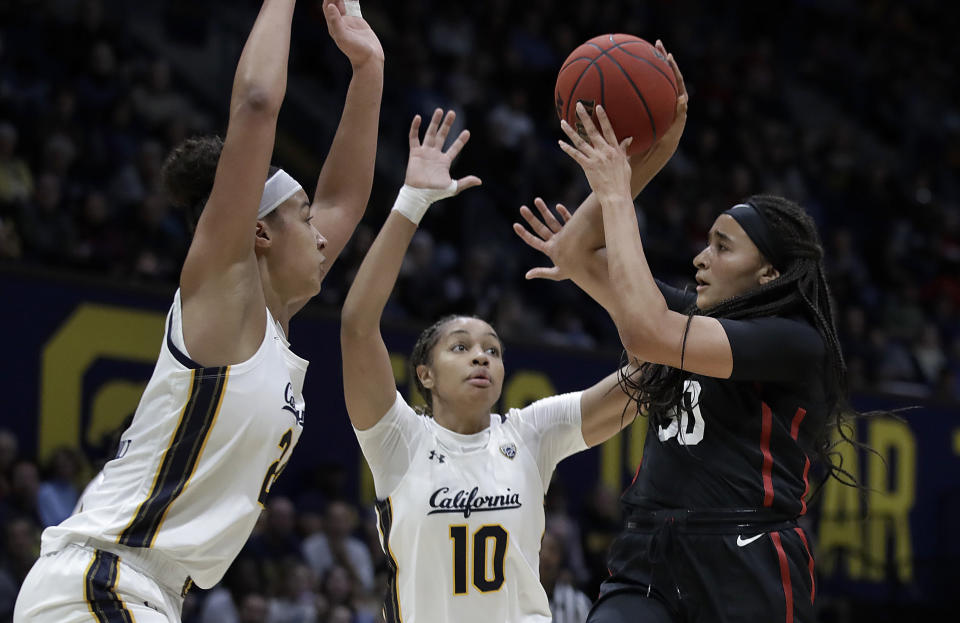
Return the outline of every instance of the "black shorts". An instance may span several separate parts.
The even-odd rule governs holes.
[[[668,623],[725,623],[756,622],[813,623],[815,590],[814,567],[806,535],[792,520],[723,522],[690,522],[687,515],[660,512],[646,515],[648,519],[656,515],[656,521],[630,522],[611,547],[608,567],[611,575],[602,585],[600,596],[588,619],[588,623],[615,623],[641,620]],[[649,616],[637,618],[641,611]]]

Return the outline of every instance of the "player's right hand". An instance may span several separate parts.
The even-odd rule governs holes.
[[[347,16],[343,0],[323,0],[323,11],[330,35],[338,47],[348,58],[355,69],[372,60],[382,64],[384,60],[384,53],[380,42],[376,35],[364,18],[356,16]]]

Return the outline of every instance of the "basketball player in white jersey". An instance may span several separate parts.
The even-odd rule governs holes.
[[[539,581],[539,549],[545,521],[543,499],[556,464],[565,457],[608,439],[633,420],[637,409],[628,409],[615,372],[585,391],[551,397],[501,415],[490,413],[501,394],[504,372],[501,342],[491,325],[474,317],[453,316],[443,319],[422,333],[411,358],[417,385],[427,402],[426,415],[416,413],[397,392],[390,357],[380,334],[380,317],[395,283],[405,253],[420,220],[430,203],[480,184],[473,175],[452,181],[449,166],[470,136],[464,130],[447,151],[442,149],[455,115],[436,110],[421,144],[419,116],[414,119],[410,132],[410,154],[405,183],[391,213],[360,267],[343,306],[341,336],[345,396],[348,413],[374,478],[382,543],[392,575],[384,608],[385,621],[410,623],[447,621],[489,623],[549,622],[551,618],[548,599]]]
[[[278,115],[285,92],[290,36],[295,0],[265,0],[241,55],[233,87],[228,129],[223,142],[195,138],[179,148],[169,158],[164,175],[175,197],[191,199],[202,211],[168,317],[158,362],[116,456],[87,489],[74,515],[43,533],[41,556],[23,583],[13,618],[17,623],[126,622],[179,622],[183,595],[192,583],[206,589],[218,582],[248,538],[273,483],[286,464],[304,426],[304,404],[301,393],[307,362],[290,351],[286,338],[289,319],[319,290],[324,276],[362,216],[371,189],[383,75],[383,52],[376,36],[361,16],[348,15],[342,1],[325,0],[323,7],[331,37],[352,64],[353,72],[339,129],[321,173],[313,202],[288,174],[270,167]]]

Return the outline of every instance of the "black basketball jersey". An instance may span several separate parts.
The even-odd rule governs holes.
[[[802,317],[767,317],[743,320],[719,319],[728,336],[733,356],[733,373],[727,380],[693,374],[685,384],[684,408],[660,426],[650,422],[642,460],[635,478],[622,497],[627,505],[647,510],[670,509],[765,509],[791,517],[806,513],[804,497],[809,487],[810,454],[815,436],[827,415],[824,378],[826,363],[824,342],[814,327]],[[659,284],[671,310],[683,312],[695,303],[695,294]]]

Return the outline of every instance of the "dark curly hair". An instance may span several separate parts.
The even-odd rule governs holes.
[[[171,151],[164,163],[161,172],[164,191],[173,205],[184,210],[191,230],[195,230],[196,225],[212,190],[218,164],[223,147],[223,140],[218,136],[189,137]],[[279,169],[271,165],[268,178]]]
[[[418,391],[424,399],[426,404],[414,407],[418,413],[429,417],[433,417],[432,406],[432,392],[423,386],[417,373],[417,366],[422,365],[430,365],[432,351],[441,337],[441,329],[450,322],[462,318],[471,318],[482,319],[477,316],[471,316],[452,314],[443,317],[425,329],[418,338],[414,346],[409,362],[410,372],[415,385]],[[501,342],[501,357],[504,350]]]
[[[771,195],[755,195],[744,201],[762,214],[783,257],[779,277],[745,293],[722,302],[707,310],[700,310],[694,305],[686,311],[688,318],[681,348],[681,369],[661,364],[643,363],[634,374],[621,376],[621,385],[636,401],[641,412],[645,412],[655,425],[665,424],[679,408],[691,409],[691,404],[681,407],[685,381],[692,375],[682,366],[690,320],[695,315],[719,318],[744,319],[778,315],[800,314],[811,322],[824,341],[828,365],[824,378],[828,411],[826,421],[815,437],[813,449],[829,474],[845,484],[856,485],[856,478],[832,459],[840,454],[834,450],[837,443],[847,442],[859,447],[866,447],[848,435],[849,427],[844,424],[859,414],[849,404],[847,397],[846,367],[835,327],[832,300],[823,267],[823,251],[814,221],[800,206],[784,198]],[[838,430],[840,440],[834,443],[830,429]]]

